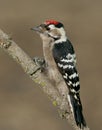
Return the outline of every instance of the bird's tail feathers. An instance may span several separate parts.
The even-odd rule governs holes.
[[[72,93],[69,93],[68,97],[69,105],[70,105],[72,113],[74,114],[74,118],[75,118],[75,120],[78,127],[83,128],[86,127],[86,123],[82,112],[82,105],[81,105],[80,97],[79,96],[78,97]],[[78,98],[76,99],[76,98]],[[76,97],[76,98],[75,97]]]

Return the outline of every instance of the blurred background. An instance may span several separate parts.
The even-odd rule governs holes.
[[[69,38],[73,44],[76,51],[77,57],[77,65],[80,76],[81,88],[81,97],[83,105],[85,118],[89,126],[92,130],[102,130],[102,82],[101,84],[102,78],[102,0],[76,0],[78,1],[72,0],[38,0],[0,0],[0,28],[12,37],[14,41],[32,57],[37,56],[42,56],[42,45],[41,40],[38,35],[30,30],[31,27],[38,25],[43,22],[47,19],[55,19],[64,23],[67,34]],[[67,121],[60,119],[56,107],[54,107],[48,98],[40,89],[38,85],[33,83],[31,79],[24,73],[20,66],[16,63],[6,54],[0,49],[0,130],[63,130],[72,130]]]

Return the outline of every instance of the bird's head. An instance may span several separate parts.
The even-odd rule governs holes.
[[[66,35],[63,24],[57,21],[53,20],[46,20],[44,23],[36,27],[32,28],[32,30],[36,31],[39,35],[40,33],[40,35],[43,40],[47,38],[47,39],[51,39],[57,43],[59,40],[63,40],[62,41],[66,39]]]

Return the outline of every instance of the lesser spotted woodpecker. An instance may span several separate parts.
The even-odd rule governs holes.
[[[56,69],[59,71],[63,78],[69,90],[68,96],[68,101],[72,110],[77,126],[80,126],[78,127],[82,128],[86,127],[86,123],[84,117],[82,113],[82,106],[79,93],[80,91],[80,87],[79,76],[76,67],[76,57],[74,49],[71,43],[68,39],[66,35],[66,33],[63,24],[57,21],[53,20],[47,20],[42,24],[36,27],[32,28],[34,30],[39,34],[43,42],[43,50],[45,61],[48,67],[49,67],[49,71],[50,77],[52,77],[54,79],[56,78],[56,74],[55,73]]]

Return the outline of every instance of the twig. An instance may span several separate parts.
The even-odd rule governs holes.
[[[50,81],[49,80],[45,73],[42,73],[38,66],[34,63],[32,59],[19,47],[10,37],[1,30],[0,31],[0,48],[2,49],[8,54],[18,63],[19,63],[25,72],[32,80],[38,84],[39,84],[40,88],[44,91],[44,93],[48,95],[48,96],[52,102],[55,107],[56,105],[59,111],[59,115],[60,113],[61,117],[67,119],[70,124],[73,128],[75,130],[81,130],[76,126],[72,113],[70,112],[70,108],[69,106],[66,97],[66,93],[69,91],[66,89],[66,85],[64,85],[64,81],[62,79],[61,82],[57,83],[57,85],[54,84]],[[85,128],[84,130],[89,130],[89,128]],[[63,87],[61,87],[62,85],[63,85]],[[56,86],[58,87],[55,87]]]

